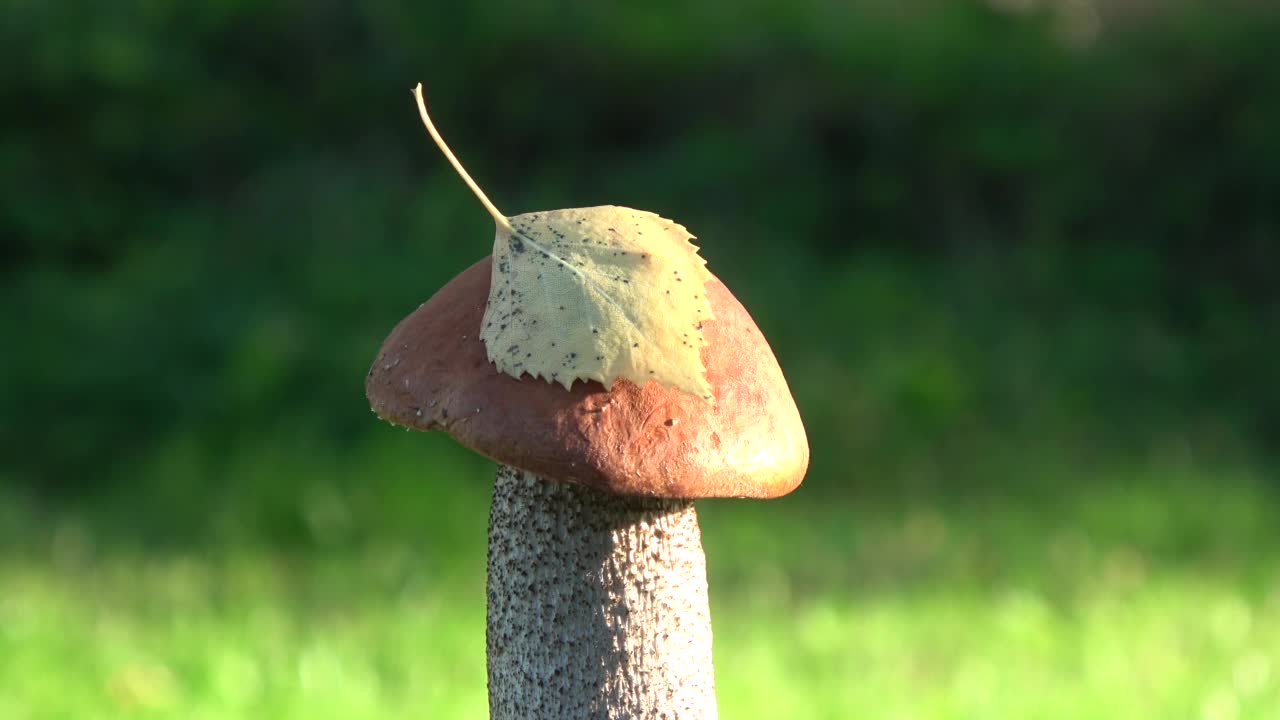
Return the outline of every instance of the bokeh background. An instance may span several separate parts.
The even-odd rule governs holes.
[[[801,490],[777,502],[711,501],[700,505],[709,561],[722,715],[727,718],[1280,718],[1280,288],[1280,16],[1267,2],[1184,5],[1144,0],[836,2],[751,0],[625,3],[444,3],[220,0],[200,3],[5,0],[0,36],[0,718],[482,718],[484,532],[493,466],[439,436],[395,430],[368,413],[361,382],[382,338],[400,318],[491,247],[493,225],[423,132],[408,90],[421,80],[436,124],[505,212],[613,203],[653,210],[691,227],[712,267],[753,313],[787,372],[812,440],[813,466]]]

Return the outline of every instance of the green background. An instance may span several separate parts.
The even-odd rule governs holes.
[[[444,718],[484,716],[484,532],[493,466],[440,435],[398,431],[369,414],[361,382],[382,338],[402,316],[491,248],[493,225],[423,132],[408,89],[423,81],[434,120],[496,204],[508,213],[615,202],[681,221],[772,342],[807,424],[814,459],[803,487],[783,500],[702,502],[723,718],[1275,718],[1280,704],[1280,371],[1273,357],[1280,346],[1280,14],[1245,2],[1200,9],[1110,0],[1033,4],[763,2],[442,4],[305,2],[2,2],[0,8],[0,459],[0,718]]]

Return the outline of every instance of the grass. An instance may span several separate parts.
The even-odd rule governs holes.
[[[725,718],[1275,718],[1280,702],[1280,526],[1274,489],[1249,469],[1224,463],[1210,466],[1158,458],[1091,468],[1089,473],[1044,459],[1018,494],[975,486],[962,492],[837,494],[820,486],[774,502],[715,501],[700,506],[711,575],[719,696]],[[489,467],[445,448],[435,472],[418,467],[419,436],[396,435],[352,452],[344,462],[285,453],[273,458],[254,451],[228,468],[259,467],[258,483],[285,463],[312,474],[312,489],[296,502],[304,539],[266,539],[225,519],[248,512],[240,492],[207,503],[203,539],[160,543],[143,528],[121,528],[119,508],[65,508],[42,515],[14,497],[0,517],[6,543],[0,564],[0,717],[10,720],[73,718],[459,718],[484,716],[483,543]],[[369,471],[358,483],[343,481],[358,465]],[[167,459],[166,471],[184,468],[181,458]]]

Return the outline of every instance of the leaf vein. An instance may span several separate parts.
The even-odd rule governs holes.
[[[592,281],[580,270],[555,253],[541,245],[528,235],[518,229],[514,229],[514,234],[550,259],[554,260],[573,273],[579,278],[583,286],[593,289],[608,301],[637,333],[643,336],[645,332],[623,304],[614,299],[610,294],[603,289],[598,281]],[[542,284],[546,292],[545,283]]]

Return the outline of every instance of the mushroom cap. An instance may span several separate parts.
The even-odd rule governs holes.
[[[418,430],[444,430],[462,445],[497,461],[550,479],[575,483],[618,494],[674,498],[735,497],[770,498],[786,494],[801,484],[810,452],[801,419],[774,354],[749,314],[716,277],[705,285],[715,318],[704,322],[702,357],[715,398],[711,405],[687,393],[649,381],[643,387],[619,378],[609,390],[596,381],[575,382],[570,389],[525,375],[518,379],[495,370],[478,335],[490,287],[491,260],[488,256],[461,273],[397,325],[385,341],[367,377],[365,390],[374,412],[387,421]]]

